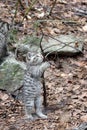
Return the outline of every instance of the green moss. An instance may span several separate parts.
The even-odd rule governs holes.
[[[17,36],[18,32],[16,29],[13,29],[9,31],[8,36],[8,40],[7,38],[8,43],[16,43],[18,40]]]
[[[40,44],[40,39],[38,37],[34,36],[26,36],[23,40],[23,44],[30,44],[39,46]]]
[[[11,91],[16,90],[14,89],[18,87],[21,85],[23,78],[24,74],[25,70],[24,72],[23,68],[21,68],[21,65],[17,63],[11,63],[8,61],[7,63],[7,61],[3,63],[0,67],[0,87],[1,89],[5,89],[9,91]]]

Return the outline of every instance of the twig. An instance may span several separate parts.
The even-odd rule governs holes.
[[[83,55],[83,52],[77,48],[74,47],[69,44],[73,43],[74,42],[69,42],[71,43],[67,44],[51,36],[47,36],[49,37],[50,37],[55,40],[65,45],[60,48],[55,50],[56,51],[48,52],[50,53],[46,55],[46,57],[50,54],[59,50],[60,50],[66,46],[70,47],[77,50],[78,51],[80,51]],[[42,50],[47,50],[45,49],[49,48],[53,46],[56,46],[57,44],[53,45],[52,45],[48,47],[47,47],[44,49]],[[48,35],[44,35],[46,36]]]
[[[14,16],[12,19],[12,26],[14,26],[14,20],[16,17],[18,9],[18,2],[19,4],[18,0],[15,5],[16,7],[15,11]]]
[[[37,0],[33,0],[31,4],[26,10],[25,14],[22,20],[23,23],[24,19],[28,14],[32,7],[35,3]]]
[[[65,45],[60,48],[54,51],[49,52],[46,56],[46,57],[50,54],[59,50],[65,47],[67,45]]]
[[[57,0],[56,0],[53,2],[53,6],[51,8],[48,16],[50,16],[51,15],[54,8],[56,4]]]
[[[45,56],[44,51],[41,44],[44,36],[44,34],[41,27],[40,26],[40,30],[42,34],[42,36],[40,40],[40,47],[42,54],[44,58],[45,61]]]
[[[24,12],[24,8],[25,9],[23,4],[22,4],[21,0],[18,0],[19,3],[21,7],[22,11],[22,13],[21,11],[22,15],[26,17],[25,18],[28,19],[27,16],[25,16]]]
[[[43,102],[45,108],[47,105],[46,90],[46,87],[44,77],[44,73],[43,73],[42,77],[43,81],[42,79],[43,89],[43,100],[44,98]],[[40,47],[42,54],[44,58],[44,62],[45,60],[45,56],[44,51],[41,44],[42,42],[43,36],[44,36],[41,26],[40,28],[42,35],[40,42]]]
[[[25,9],[23,4],[22,4],[21,0],[18,0],[19,3],[23,11]]]

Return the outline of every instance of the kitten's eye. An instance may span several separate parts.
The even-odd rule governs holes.
[[[35,57],[32,59],[35,61],[38,59]]]

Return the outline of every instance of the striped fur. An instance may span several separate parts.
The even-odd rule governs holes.
[[[5,56],[7,55],[7,35],[9,28],[10,27],[8,23],[1,20],[0,21],[0,60]]]
[[[35,118],[32,116],[33,110],[35,110],[37,115],[42,118],[47,118],[47,116],[42,113],[42,88],[41,77],[44,71],[49,67],[50,67],[50,64],[47,62],[43,62],[43,58],[41,54],[37,53],[39,54],[29,52],[27,55],[27,69],[25,73],[23,85],[23,97],[25,106],[25,110],[27,118],[31,119]]]

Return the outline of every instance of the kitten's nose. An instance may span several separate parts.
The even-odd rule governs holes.
[[[42,54],[38,55],[42,58],[44,58]]]

